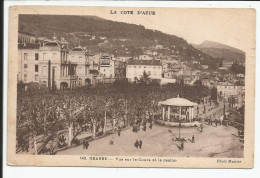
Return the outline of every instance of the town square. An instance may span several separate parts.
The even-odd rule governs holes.
[[[147,29],[139,25],[115,22],[92,16],[71,16],[19,15],[18,43],[17,98],[16,123],[16,154],[47,155],[78,155],[103,156],[198,157],[243,158],[244,152],[245,88],[245,52],[230,46],[206,40],[200,44],[194,44],[188,43],[182,38],[155,30]],[[74,25],[63,24],[65,20],[70,20]],[[114,28],[123,33],[117,33],[109,28]],[[48,26],[54,28],[44,28],[43,23]]]

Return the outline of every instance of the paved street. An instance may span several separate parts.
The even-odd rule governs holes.
[[[209,126],[204,123],[204,128],[202,133],[195,128],[181,128],[181,137],[186,137],[191,139],[192,135],[196,136],[195,137],[195,143],[188,142],[184,143],[184,151],[179,151],[180,142],[171,140],[174,138],[173,134],[178,137],[178,128],[172,128],[154,125],[153,129],[147,128],[146,133],[142,130],[137,133],[133,133],[131,129],[126,130],[122,132],[120,137],[118,137],[117,133],[100,139],[89,142],[90,145],[88,150],[84,150],[82,145],[80,146],[65,150],[57,153],[61,155],[82,155],[115,156],[152,156],[167,157],[171,156],[182,157],[229,157],[236,158],[243,157],[243,151],[241,148],[241,144],[238,138],[233,135],[237,135],[237,130],[232,127],[218,126],[217,128],[213,126]],[[142,149],[137,149],[133,146],[136,139],[140,139],[143,141],[143,145]],[[109,143],[113,136],[115,140],[115,145],[110,145]],[[172,130],[172,133],[171,133],[167,130]]]

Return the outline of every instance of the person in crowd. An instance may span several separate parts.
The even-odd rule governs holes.
[[[83,141],[83,149],[86,149],[86,137]]]
[[[143,126],[143,130],[145,133],[146,129],[146,125]]]
[[[89,145],[87,138],[85,138],[83,142],[83,149],[88,149]]]
[[[140,138],[139,145],[138,143],[140,150],[142,147],[142,140]]]
[[[114,135],[110,141],[110,145],[114,145],[115,144],[114,137]]]
[[[33,92],[28,84],[28,88],[27,93],[22,90],[17,92],[17,130],[22,130],[27,127],[26,131],[28,136],[33,130],[40,136],[45,136],[54,132],[58,133],[59,131],[66,130],[72,125],[74,134],[81,134],[86,132],[94,132],[93,123],[96,123],[96,134],[100,129],[100,124],[102,121],[106,108],[107,114],[107,122],[117,115],[119,113],[116,118],[117,122],[126,123],[125,118],[134,118],[130,121],[131,125],[135,125],[134,120],[136,119],[139,129],[142,122],[151,118],[151,112],[145,112],[152,108],[154,115],[154,119],[157,120],[161,118],[161,110],[158,106],[159,101],[165,100],[177,95],[177,92],[181,90],[183,96],[192,101],[193,101],[198,97],[202,98],[203,92],[188,86],[181,86],[177,85],[167,86],[143,86],[127,84],[120,85],[120,89],[114,85],[103,85],[101,84],[94,87],[85,88],[83,87],[72,90],[57,91],[54,93],[47,90],[43,92],[43,86]],[[58,140],[60,146],[66,141],[63,135]],[[77,138],[72,138],[73,144],[74,144],[79,142]],[[138,131],[137,127],[133,127],[133,131]],[[125,107],[124,102],[127,101],[127,108]],[[19,141],[18,146],[22,144],[23,141]],[[23,150],[25,151],[27,146],[23,146]],[[128,117],[121,117],[126,114]],[[152,129],[152,122],[149,127]],[[121,135],[121,131],[117,134]]]
[[[200,132],[203,132],[203,124],[200,124]]]
[[[182,140],[180,150],[183,151],[184,151],[184,142]]]
[[[192,143],[195,143],[195,136],[193,134],[192,139]]]
[[[120,138],[121,132],[121,127],[119,125],[118,130],[118,135]]]
[[[77,146],[81,143],[80,142],[76,137],[77,136],[73,136],[73,139],[71,141],[71,145],[73,146]]]
[[[217,119],[215,119],[215,125],[217,128],[218,123]]]
[[[65,146],[66,144],[65,140],[66,142],[66,137],[65,139],[64,135],[60,135],[62,136],[59,136],[58,147],[61,148]]]
[[[150,127],[148,128],[152,129],[153,125],[152,120],[150,123]]]
[[[136,148],[137,150],[139,146],[139,141],[137,139],[135,143],[134,144],[134,145]]]

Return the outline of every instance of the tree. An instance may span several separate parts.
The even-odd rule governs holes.
[[[150,78],[149,77],[150,75],[146,73],[146,72],[144,69],[143,75],[141,79],[141,82],[144,83],[148,83]]]
[[[202,81],[200,80],[196,80],[194,83],[195,86],[202,86]]]
[[[230,69],[233,73],[237,74],[242,73],[240,74],[245,74],[245,67],[244,66],[239,64],[236,62],[234,62],[230,68]]]
[[[220,63],[219,67],[223,67],[223,59],[224,61],[223,57],[220,59]]]
[[[211,91],[211,100],[217,100],[217,88],[215,87],[213,87]]]
[[[242,118],[242,119],[241,123],[244,124],[244,119],[245,107],[243,104],[238,110],[238,111],[240,114]]]
[[[17,84],[17,89],[18,91],[23,90],[24,90],[25,84],[21,81],[20,80]]]

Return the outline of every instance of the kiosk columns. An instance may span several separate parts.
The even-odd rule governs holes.
[[[182,120],[186,115],[185,120],[185,121],[183,120],[183,122],[192,122],[193,121],[194,113],[194,106],[196,106],[199,104],[190,101],[186,99],[182,98],[171,98],[164,101],[160,101],[157,105],[162,106],[162,120],[166,122],[177,122],[182,121]],[[175,119],[171,121],[171,112],[173,112],[172,114],[173,114]]]
[[[170,120],[170,106],[168,106],[168,115],[167,122],[171,121]]]
[[[163,120],[165,120],[165,106],[163,106],[162,119]]]
[[[194,107],[192,107],[191,110],[191,120],[193,120],[194,114]]]
[[[179,108],[179,120],[182,120],[181,115],[181,105]]]

